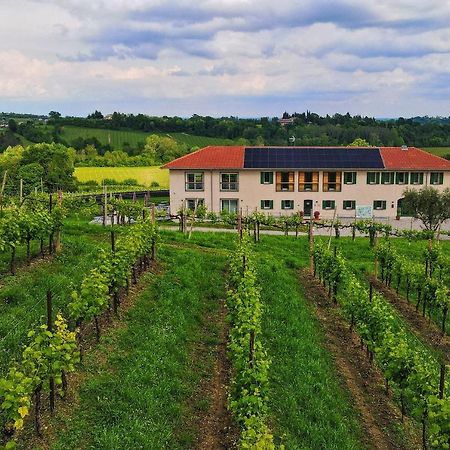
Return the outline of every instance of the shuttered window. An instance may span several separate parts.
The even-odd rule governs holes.
[[[260,177],[260,183],[263,184],[273,184],[273,172],[261,172]]]
[[[261,200],[261,209],[273,209],[273,200]]]
[[[298,191],[301,192],[308,192],[306,191],[316,192],[318,191],[319,183],[319,172],[299,172],[298,175],[299,176],[298,183]]]
[[[276,191],[287,191],[291,192],[294,191],[294,172],[289,172],[285,171],[287,172],[276,172]]]
[[[323,175],[323,191],[326,192],[334,192],[341,191],[341,181],[342,173],[340,172],[324,172]]]

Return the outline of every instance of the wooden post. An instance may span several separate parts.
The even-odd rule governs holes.
[[[47,327],[48,331],[52,333],[53,331],[52,308],[52,295],[51,291],[47,291]],[[50,377],[49,383],[50,391],[49,396],[50,406],[50,410],[53,415],[55,407],[55,382],[53,377]]]
[[[156,204],[152,203],[151,214],[151,218],[153,225],[155,222],[156,210],[155,205]]]
[[[7,170],[6,169],[3,176],[3,180],[0,195],[0,212],[1,216],[3,212],[3,199],[4,191],[6,183],[7,174]]]
[[[55,252],[57,253],[60,251],[61,247],[61,229],[58,228],[56,231],[55,242]],[[58,194],[57,201],[58,207],[60,207],[62,206],[63,196],[62,191],[60,190],[58,190]]]
[[[106,226],[107,208],[107,187],[108,186],[104,185],[103,190],[104,199],[103,208],[103,226]]]
[[[19,187],[19,203],[20,207],[22,205],[23,197],[23,180],[21,177]]]
[[[198,199],[195,200],[193,215],[192,213],[192,218],[190,226],[190,230],[188,235],[188,239],[192,238],[191,237],[196,216],[198,203]]]
[[[309,232],[309,241],[310,261],[310,270],[312,274],[314,271],[314,259],[313,255],[314,247],[313,225],[313,223],[312,214],[310,215]]]
[[[241,240],[242,238],[242,230],[241,232],[242,226],[242,218],[241,211],[239,211],[237,218],[237,231],[240,238]]]
[[[445,374],[446,368],[445,364],[441,364],[440,369],[440,373],[439,392],[439,398],[442,399],[444,398],[445,378]]]
[[[111,250],[113,254],[115,251],[115,232],[112,228],[111,233]]]
[[[53,232],[51,232],[49,236],[49,254],[52,254],[53,252]],[[49,210],[50,214],[52,213],[53,201],[53,196],[50,192],[49,197]]]
[[[255,338],[255,334],[254,330],[251,330],[250,332],[249,351],[249,364],[251,368],[253,367],[254,363],[254,352]]]

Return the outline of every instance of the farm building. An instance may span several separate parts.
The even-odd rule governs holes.
[[[406,188],[421,188],[425,186],[432,186],[440,190],[450,187],[450,162],[415,147],[258,147],[233,146],[209,146],[179,158],[165,165],[170,171],[170,199],[172,211],[179,209],[183,202],[190,209],[196,204],[203,204],[211,211],[261,210],[276,215],[302,211],[306,217],[313,213],[320,214],[320,218],[345,217],[354,218],[359,211],[367,211],[376,218],[392,218],[401,213],[402,194]]]

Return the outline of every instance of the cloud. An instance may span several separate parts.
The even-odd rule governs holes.
[[[92,105],[91,111],[102,104],[112,109],[129,107],[146,112],[146,108],[173,108],[173,113],[184,111],[221,115],[226,111],[246,115],[272,115],[291,106],[294,110],[316,109],[320,112],[351,111],[363,114],[377,113],[384,116],[418,114],[421,108],[448,116],[450,59],[450,3],[441,1],[381,0],[370,2],[351,0],[306,0],[301,2],[264,0],[103,0],[2,0],[4,25],[0,31],[0,100],[4,102],[23,102],[49,104],[53,101],[73,105]]]

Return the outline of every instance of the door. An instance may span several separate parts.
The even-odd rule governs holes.
[[[310,216],[312,211],[313,205],[313,200],[304,200],[304,205],[303,209],[304,213],[304,216]]]

